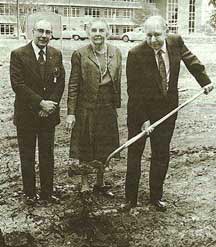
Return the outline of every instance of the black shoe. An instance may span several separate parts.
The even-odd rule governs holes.
[[[25,195],[25,199],[24,200],[25,204],[31,206],[35,204],[38,199],[38,195],[33,195],[29,196]]]
[[[161,212],[165,212],[167,209],[165,202],[164,202],[160,200],[151,200],[151,204],[155,206],[156,210]]]
[[[114,196],[114,195],[109,189],[112,187],[108,185],[101,186],[95,185],[94,184],[93,191],[95,193],[102,194],[104,196],[113,198]]]
[[[137,203],[129,201],[130,202],[126,202],[126,203],[121,205],[120,208],[121,211],[129,211],[133,208],[137,207]]]
[[[60,203],[60,199],[53,195],[45,195],[47,196],[42,195],[41,197],[40,195],[40,200],[46,203],[56,203],[56,204]]]

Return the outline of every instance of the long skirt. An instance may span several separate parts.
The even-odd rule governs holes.
[[[108,155],[117,148],[119,147],[119,135],[117,119],[117,113],[113,103],[113,89],[111,84],[107,84],[99,87],[98,97],[95,109],[88,109],[84,108],[80,109],[76,116],[76,123],[72,132],[71,138],[70,149],[70,157],[78,159],[81,161],[88,161],[97,160],[103,162],[107,159]]]

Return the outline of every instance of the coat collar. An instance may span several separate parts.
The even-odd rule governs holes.
[[[87,48],[88,50],[88,55],[89,59],[90,59],[98,66],[99,66],[96,58],[91,45],[89,44]],[[114,57],[115,53],[113,47],[111,45],[107,44],[108,60],[108,66],[111,62],[113,57]]]
[[[25,53],[26,65],[27,66],[29,70],[31,70],[35,77],[39,82],[39,83],[43,84],[41,77],[39,68],[36,56],[34,50],[32,46],[32,44],[31,42],[26,45]],[[46,53],[46,78],[48,78],[49,74],[49,70],[51,66],[52,60],[53,58],[51,50],[49,46],[47,46]]]

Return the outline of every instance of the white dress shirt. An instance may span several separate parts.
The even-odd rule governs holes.
[[[43,52],[44,61],[46,61],[46,47],[45,47],[42,49],[39,48],[34,42],[35,41],[32,41],[32,45],[37,61],[39,57],[39,54],[40,50],[43,50],[44,54]]]

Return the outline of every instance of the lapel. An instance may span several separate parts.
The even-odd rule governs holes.
[[[98,68],[99,66],[97,60],[91,47],[91,45],[89,45],[88,48],[88,55],[89,59],[93,61],[97,66]],[[109,44],[107,44],[108,54],[108,66],[110,65],[112,60],[114,56],[114,52],[112,48]]]
[[[170,39],[168,37],[166,40],[166,45],[168,53],[169,60],[170,72],[168,83],[168,85],[169,83],[168,88],[170,88],[170,83],[172,80],[171,81],[172,77],[174,68],[174,58],[173,60],[174,56],[173,51]]]
[[[53,72],[52,70],[53,66],[52,65],[53,59],[53,55],[49,46],[47,46],[46,62],[46,71],[45,69],[46,73],[45,78],[45,84],[47,80],[48,82],[48,80],[50,76],[50,74],[51,76]]]
[[[152,81],[152,83],[156,83],[156,87],[157,85],[162,93],[163,91],[162,87],[160,73],[157,64],[154,51],[151,47],[150,48],[146,42],[145,41],[143,49],[144,53],[142,57],[145,59],[147,59],[147,61],[145,61],[144,66],[148,66],[148,71],[151,71],[152,76],[153,74],[154,81]]]
[[[112,81],[114,81],[114,77],[113,72],[114,74],[113,63],[114,65],[117,63],[114,63],[115,56],[114,56],[115,54],[113,48],[108,44],[107,43],[108,55],[107,53],[108,59],[108,65],[107,63],[109,73],[111,77]]]
[[[26,64],[25,62],[26,68],[27,66],[29,70],[34,74],[36,79],[35,80],[41,81],[40,71],[39,68],[37,60],[32,46],[31,42],[28,44],[27,45],[25,51],[25,55],[24,59],[26,60]]]
[[[95,64],[99,69],[99,66],[97,62],[97,60],[95,56],[92,48],[91,45],[88,45],[87,49],[88,51],[88,58],[95,63]]]
[[[112,60],[114,57],[114,51],[111,46],[107,44],[108,54],[107,53],[108,57],[108,67],[109,69],[109,64],[110,66]]]

